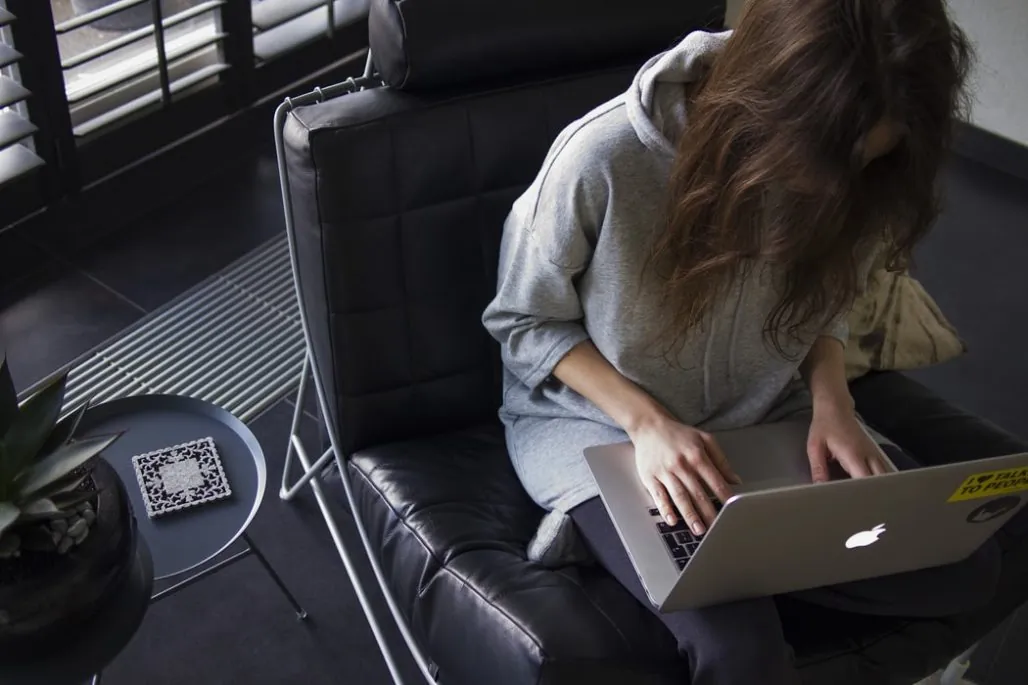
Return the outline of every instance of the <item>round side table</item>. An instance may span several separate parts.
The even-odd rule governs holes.
[[[250,555],[255,557],[281,591],[301,620],[308,616],[246,531],[261,505],[266,488],[267,470],[261,446],[247,426],[229,412],[211,403],[193,398],[169,395],[144,395],[113,400],[88,409],[80,424],[78,436],[123,433],[102,457],[112,466],[124,483],[142,535],[152,550],[155,580],[162,581],[178,576],[184,577],[152,597],[157,601]],[[149,518],[132,460],[134,456],[209,437],[212,438],[232,494],[223,500],[200,504],[154,518]],[[240,538],[246,544],[242,550],[210,564]]]
[[[93,675],[93,685],[100,683],[100,673],[117,655],[137,632],[149,605],[248,556],[255,556],[301,620],[308,616],[246,531],[262,503],[266,485],[266,465],[261,447],[246,425],[224,409],[198,399],[163,394],[116,399],[89,409],[78,426],[77,437],[123,433],[102,455],[122,479],[138,526],[137,558],[125,586],[92,619],[76,627],[73,635],[59,642],[60,652],[47,659],[5,660],[0,666],[0,681],[5,685],[77,685]],[[151,519],[147,512],[132,460],[134,456],[209,437],[213,440],[232,493],[223,500],[201,504]],[[244,548],[215,562],[234,542],[243,540]],[[176,582],[153,594],[154,582],[180,577]]]

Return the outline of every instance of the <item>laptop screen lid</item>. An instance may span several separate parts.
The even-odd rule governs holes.
[[[603,501],[625,548],[653,604],[660,606],[677,581],[681,572],[670,560],[662,540],[655,530],[653,520],[648,511],[653,506],[651,497],[637,476],[634,461],[634,449],[631,442],[587,448],[585,458],[596,481]],[[789,421],[718,433],[716,437],[732,466],[744,481],[744,485],[732,487],[736,494],[812,482],[805,453],[806,437],[809,425],[806,421]]]
[[[795,487],[743,494],[730,500],[660,610],[672,611],[741,599],[770,595],[925,568],[958,561],[974,551],[1024,505],[1027,492],[1016,494],[994,489],[995,495],[984,489],[963,495],[969,481],[994,474],[1023,473],[1028,483],[1028,453],[918,469],[869,478],[841,480],[812,487]],[[994,476],[1001,486],[1008,483]]]

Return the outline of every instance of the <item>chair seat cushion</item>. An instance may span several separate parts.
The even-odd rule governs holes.
[[[501,425],[497,424],[360,451],[348,463],[360,514],[400,607],[404,608],[413,633],[439,667],[445,683],[505,683],[521,685],[540,682],[682,683],[684,671],[670,634],[612,578],[595,565],[549,570],[526,561],[526,548],[545,513],[526,496],[507,458]]]

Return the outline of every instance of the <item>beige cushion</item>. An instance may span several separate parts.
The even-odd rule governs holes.
[[[906,273],[895,273],[877,267],[870,276],[867,289],[857,300],[849,317],[849,339],[845,355],[848,378],[852,380],[872,370],[903,370],[919,368],[949,360],[965,352],[966,348],[953,326],[946,319],[935,302],[918,281]]]

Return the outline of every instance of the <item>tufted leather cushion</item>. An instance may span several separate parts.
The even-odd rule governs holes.
[[[482,82],[488,79],[519,77],[557,69],[568,70],[644,58],[666,49],[688,31],[700,27],[721,29],[725,14],[725,0],[637,0],[627,3],[586,0],[520,0],[508,2],[491,2],[480,0],[372,0],[369,19],[369,43],[379,74],[389,86],[410,90]]]
[[[481,325],[481,314],[495,290],[499,245],[504,220],[514,200],[534,178],[552,140],[570,121],[626,89],[638,66],[633,66],[470,96],[418,96],[389,89],[368,90],[297,111],[287,120],[285,136],[302,292],[315,353],[345,453],[375,444],[494,420],[500,400],[500,366],[495,344]]]
[[[350,467],[361,514],[401,607],[408,607],[412,630],[432,656],[447,683],[508,683],[512,685],[551,681],[551,670],[571,669],[582,680],[552,682],[651,683],[682,683],[682,672],[671,636],[610,577],[595,567],[569,568],[555,573],[525,560],[525,550],[543,513],[525,495],[507,457],[501,426],[496,422],[413,442],[397,443],[362,450],[353,456]]]

